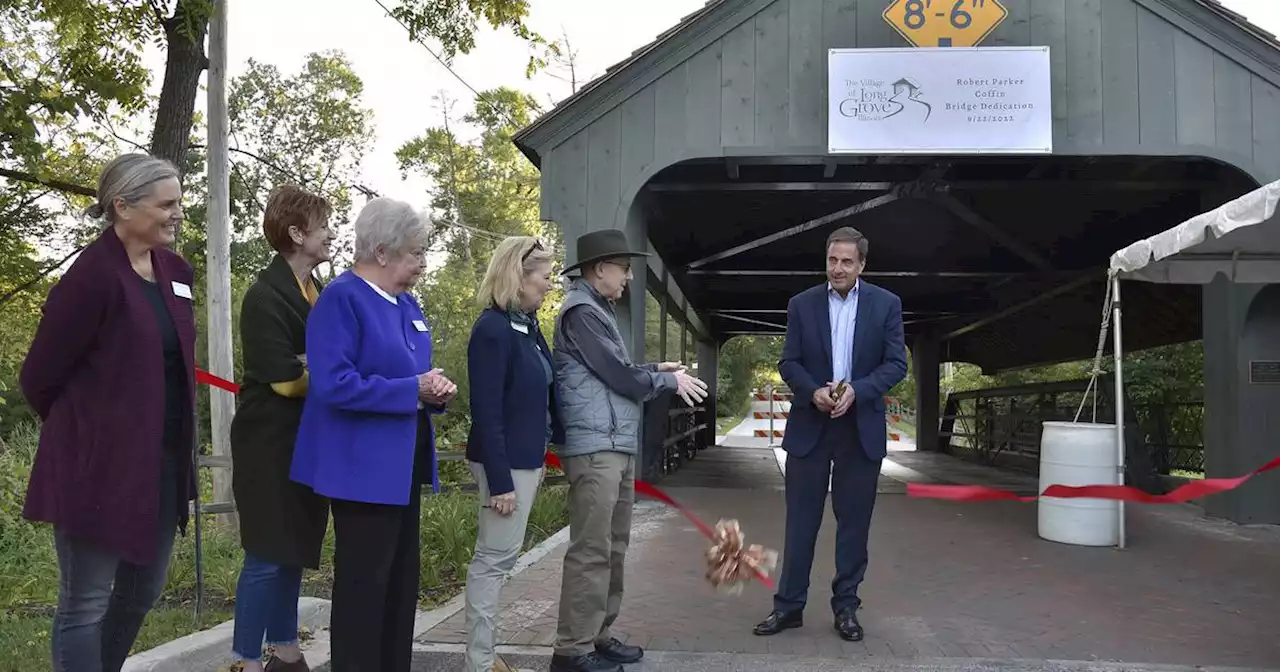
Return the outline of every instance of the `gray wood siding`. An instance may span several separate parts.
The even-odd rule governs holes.
[[[571,231],[624,226],[631,198],[659,169],[685,159],[731,155],[825,155],[827,112],[826,51],[831,48],[902,47],[906,42],[882,18],[886,0],[776,0],[754,15],[735,20],[718,39],[667,70],[556,146],[543,149],[544,213]],[[1173,22],[1148,0],[1003,0],[1010,14],[988,39],[986,45],[1051,46],[1055,151],[1064,154],[1210,155],[1232,163],[1263,180],[1280,178],[1280,89],[1248,67],[1240,54],[1225,53]]]

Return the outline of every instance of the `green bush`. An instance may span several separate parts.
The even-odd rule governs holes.
[[[30,604],[54,604],[57,592],[57,563],[52,542],[52,534],[47,527],[30,525],[21,516],[31,469],[38,440],[38,430],[28,422],[17,426],[0,446],[0,612]]]

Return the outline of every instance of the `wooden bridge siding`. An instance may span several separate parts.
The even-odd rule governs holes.
[[[904,46],[904,41],[881,17],[886,0],[776,0],[679,64],[666,71],[543,154],[543,215],[562,224],[568,238],[590,228],[624,227],[633,195],[661,168],[691,157],[824,155],[827,117],[826,50],[831,48]],[[992,46],[1050,45],[1055,148],[1061,154],[1211,155],[1230,162],[1262,181],[1280,176],[1280,88],[1146,6],[1159,0],[1004,0],[1010,15],[985,42]]]

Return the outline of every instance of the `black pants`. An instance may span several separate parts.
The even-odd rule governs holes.
[[[813,451],[803,457],[787,456],[785,476],[786,524],[784,553],[777,593],[774,598],[775,609],[783,611],[803,610],[806,604],[815,544],[823,519],[829,480],[832,506],[836,521],[836,542],[835,546],[836,574],[833,580],[831,605],[834,613],[859,606],[858,588],[864,577],[868,562],[867,544],[881,463],[866,456],[858,439],[856,422],[829,425]]]
[[[331,502],[335,531],[335,570],[331,624],[332,672],[409,672],[411,663],[413,636],[419,581],[421,486],[414,484],[408,506],[392,506],[337,500]]]

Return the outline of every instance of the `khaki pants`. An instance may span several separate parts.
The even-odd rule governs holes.
[[[555,653],[566,655],[582,654],[594,650],[594,642],[609,640],[610,628],[619,614],[623,593],[623,567],[630,536],[634,498],[635,461],[632,455],[607,451],[562,458],[563,468],[569,484],[568,508],[570,528],[570,541],[564,560]]]
[[[516,561],[524,541],[528,519],[541,478],[541,469],[515,469],[511,471],[516,497],[516,510],[504,517],[488,506],[490,494],[483,467],[473,461],[471,469],[479,488],[478,535],[473,559],[469,567],[465,592],[465,621],[467,633],[466,668],[470,672],[491,672],[495,664],[496,617],[499,610],[501,589]]]

